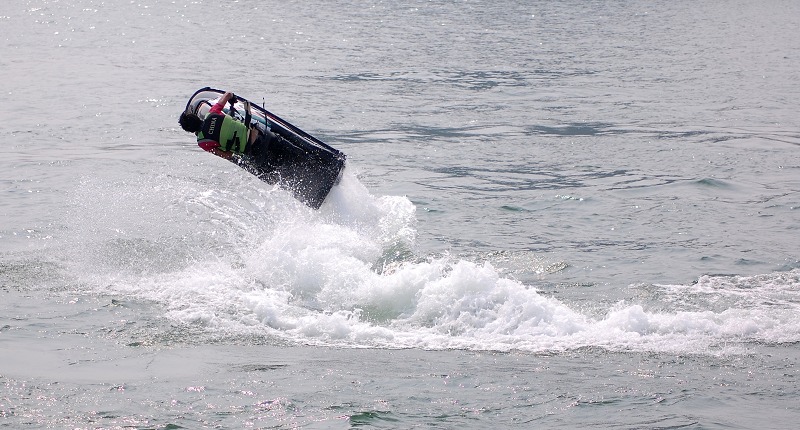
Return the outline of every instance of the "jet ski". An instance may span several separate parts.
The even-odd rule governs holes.
[[[280,137],[276,153],[293,155],[284,162],[268,165],[246,155],[238,155],[232,160],[267,183],[276,184],[289,191],[299,200],[316,210],[320,207],[333,186],[339,182],[346,160],[346,155],[260,106],[236,95],[235,101],[225,105],[223,112],[246,124],[255,126],[261,130],[266,130]],[[185,113],[197,115],[202,121],[205,117],[225,92],[214,88],[206,87],[195,92],[186,104]]]

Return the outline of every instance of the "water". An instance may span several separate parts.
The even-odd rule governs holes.
[[[0,4],[0,69],[5,155],[0,162],[0,422],[3,428],[590,428],[794,428],[800,412],[796,402],[800,335],[800,193],[800,126],[797,121],[800,9],[795,2],[433,2],[127,2],[11,0]],[[205,85],[234,90],[349,154],[346,175],[320,211],[313,211],[224,161],[203,153],[177,125],[176,117],[193,91]]]

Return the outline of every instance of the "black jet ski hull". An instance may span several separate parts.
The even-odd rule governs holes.
[[[277,163],[267,162],[265,157],[240,156],[236,161],[244,168],[266,182],[279,185],[290,192],[299,200],[316,210],[320,207],[333,186],[339,181],[345,164],[346,155],[328,145],[262,107],[250,102],[250,117],[247,118],[245,104],[246,100],[237,96],[237,102],[225,107],[226,113],[244,122],[248,120],[252,123],[259,123],[281,138],[279,147],[271,149]],[[220,90],[207,87],[195,92],[187,103],[185,112],[197,114],[203,120],[211,108],[225,92]]]

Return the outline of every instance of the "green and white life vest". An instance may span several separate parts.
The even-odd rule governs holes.
[[[197,135],[198,141],[207,140],[212,140],[218,142],[222,150],[241,154],[246,152],[249,134],[248,128],[241,122],[225,114],[209,114],[204,121],[201,130]]]

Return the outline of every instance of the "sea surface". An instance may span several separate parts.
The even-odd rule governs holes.
[[[24,0],[0,1],[0,357],[0,428],[15,429],[505,429],[795,429],[800,418],[800,1],[742,1],[528,1]],[[206,85],[230,91],[256,102],[349,155],[345,175],[318,212],[203,150],[176,123],[191,93]]]

